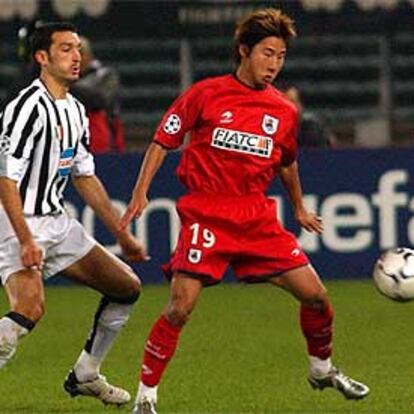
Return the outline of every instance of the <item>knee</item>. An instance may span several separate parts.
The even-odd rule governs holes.
[[[134,274],[128,287],[126,296],[127,298],[128,303],[135,303],[138,299],[140,295],[142,287],[141,284],[140,279]]]
[[[195,279],[177,277],[173,277],[171,288],[169,301],[163,313],[165,317],[172,326],[181,327],[187,323],[194,308],[202,288],[201,282],[199,280]]]
[[[139,298],[141,291],[141,284],[140,280],[136,274],[131,271],[131,273],[127,283],[125,285],[123,290],[122,297],[118,299],[111,297],[111,301],[112,300],[119,303],[128,304],[134,304]]]
[[[191,312],[187,312],[185,309],[179,308],[174,307],[169,309],[165,312],[165,316],[166,318],[172,326],[179,327],[184,326],[187,322],[189,318]]]
[[[301,303],[305,306],[317,310],[322,311],[322,312],[331,307],[330,301],[326,289],[323,287],[319,289],[311,292],[301,299]]]
[[[191,314],[192,308],[189,304],[182,300],[177,300],[171,302],[167,307],[166,312],[165,310],[164,315],[171,325],[178,327],[182,327],[187,323],[189,319]]]

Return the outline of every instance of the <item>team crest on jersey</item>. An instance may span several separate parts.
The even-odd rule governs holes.
[[[190,248],[188,254],[188,261],[191,263],[196,264],[200,262],[202,255],[202,254],[201,250]]]
[[[265,133],[271,135],[275,134],[278,128],[279,123],[278,119],[266,114],[265,114],[263,118],[262,124],[262,128]]]
[[[9,151],[11,145],[11,141],[9,137],[6,135],[1,135],[0,138],[0,154],[7,154]]]
[[[180,117],[176,114],[170,114],[165,122],[163,127],[164,131],[168,134],[175,134],[179,132],[181,128],[181,121]]]
[[[60,141],[62,140],[64,135],[64,131],[62,125],[59,125],[55,127],[55,137]]]
[[[270,158],[273,147],[273,141],[270,137],[262,136],[241,131],[233,130],[222,128],[216,128],[213,132],[211,146],[222,149],[232,151],[240,152],[255,155],[261,157]]]

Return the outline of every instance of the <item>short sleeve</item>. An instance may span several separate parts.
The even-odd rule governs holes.
[[[72,171],[71,169],[72,176],[90,176],[95,174],[95,165],[93,156],[89,148],[90,141],[89,122],[87,117],[85,115],[84,122],[84,127],[83,134],[78,144],[72,166]]]
[[[25,100],[23,95],[19,95],[19,97],[9,103],[0,115],[0,176],[9,178],[15,181],[19,181],[29,161],[33,149],[42,130],[42,124],[36,99],[32,97]]]
[[[158,126],[153,141],[167,149],[175,149],[181,146],[184,140],[185,134],[195,126],[197,122],[202,104],[202,88],[200,88],[200,82],[191,87],[179,97],[174,102],[166,112]]]
[[[298,129],[298,112],[295,110],[292,114],[291,118],[292,122],[290,127],[287,132],[282,144],[282,165],[287,166],[291,164],[295,161],[297,157],[298,147],[297,141]]]

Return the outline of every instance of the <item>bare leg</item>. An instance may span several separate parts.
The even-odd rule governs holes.
[[[196,304],[202,289],[202,283],[197,279],[188,277],[187,275],[177,273],[173,277],[171,284],[169,300],[161,316],[153,326],[146,343],[141,373],[141,379],[138,390],[134,409],[134,413],[156,414],[155,407],[157,399],[157,388],[165,369],[173,356],[177,346],[180,333],[187,321]]]
[[[120,302],[128,302],[133,301],[139,293],[141,287],[139,279],[129,266],[99,245],[97,245],[85,256],[77,262],[73,264],[63,271],[64,276],[81,283],[87,285],[100,292],[104,295]]]
[[[83,350],[74,366],[74,370],[70,372],[65,382],[65,389],[73,396],[80,394],[94,396],[106,403],[121,405],[129,401],[130,397],[128,392],[120,388],[108,384],[99,373],[100,367],[119,332],[126,323],[128,319],[134,303],[138,300],[140,289],[140,281],[130,267],[116,257],[97,245],[84,257],[63,271],[64,275],[76,281],[90,286],[104,295],[100,302],[95,315],[92,328]]]
[[[332,349],[333,321],[333,309],[326,290],[319,277],[311,266],[305,266],[287,272],[271,279],[272,283],[289,291],[301,302],[300,317],[301,328],[307,343],[310,366],[310,372],[309,381],[313,388],[321,389],[332,387],[338,390],[348,399],[357,399],[364,398],[369,392],[369,388],[365,385],[346,376],[332,365],[331,359]]]
[[[0,319],[0,369],[8,362],[15,352],[20,338],[24,336],[34,328],[36,322],[40,320],[44,312],[44,293],[42,280],[40,272],[32,270],[25,269],[10,275],[6,282],[5,287],[9,302],[11,311]]]

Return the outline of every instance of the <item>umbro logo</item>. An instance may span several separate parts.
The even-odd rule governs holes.
[[[222,124],[227,124],[233,122],[233,113],[230,111],[226,111],[221,114],[221,117],[219,122]]]
[[[300,250],[299,248],[295,248],[291,251],[291,255],[295,257],[299,256],[300,254]]]

